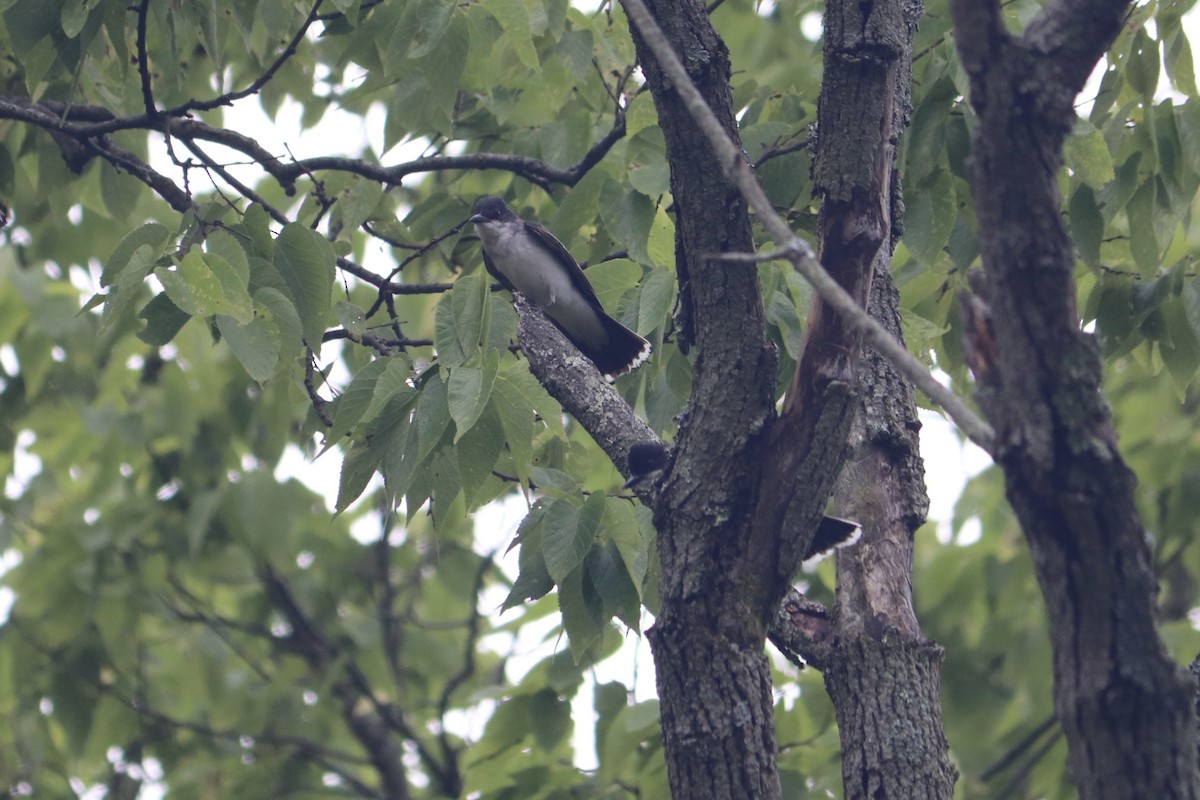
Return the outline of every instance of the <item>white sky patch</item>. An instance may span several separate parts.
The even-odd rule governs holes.
[[[14,448],[14,463],[12,472],[5,480],[5,497],[12,499],[21,496],[29,482],[42,471],[42,463],[39,457],[28,451],[36,442],[36,436],[32,431],[23,430],[18,433]]]
[[[800,30],[802,35],[808,40],[814,42],[820,39],[823,32],[823,18],[821,13],[816,11],[811,11],[802,16],[800,22]]]
[[[928,519],[936,523],[938,541],[944,545],[953,541],[962,545],[973,543],[979,537],[978,520],[968,523],[956,538],[951,528],[951,521],[955,505],[967,481],[992,463],[991,458],[974,443],[964,440],[947,418],[935,411],[920,409],[918,415],[922,425],[920,433],[921,451],[924,460],[926,489],[930,502]]]
[[[0,626],[4,625],[9,619],[13,605],[16,599],[15,591],[9,587],[3,585],[3,579],[6,574],[22,562],[22,555],[13,548],[0,553]]]

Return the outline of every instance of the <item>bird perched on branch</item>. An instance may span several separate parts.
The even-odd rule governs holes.
[[[612,318],[605,312],[579,264],[560,241],[539,223],[520,219],[499,197],[483,197],[476,202],[470,219],[482,242],[484,262],[488,272],[510,291],[519,292],[543,310],[554,323],[609,381],[635,368],[647,359],[651,350],[650,343]]]

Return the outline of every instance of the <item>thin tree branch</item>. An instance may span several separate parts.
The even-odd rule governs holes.
[[[325,0],[316,0],[303,23],[274,62],[257,79],[244,89],[219,96],[206,101],[190,101],[164,112],[165,116],[180,117],[190,112],[211,110],[221,106],[228,106],[241,99],[258,93],[278,72],[287,61],[296,54],[300,43],[313,23],[318,19],[318,11]]]
[[[111,681],[98,677],[96,683],[90,687],[98,696],[108,694],[132,710],[138,715],[177,729],[199,734],[216,739],[239,742],[249,735],[255,742],[274,747],[291,747],[308,754],[316,754],[330,761],[339,761],[347,764],[366,765],[371,763],[367,758],[323,745],[299,736],[264,732],[259,734],[214,728],[208,725],[178,719],[148,705],[143,698],[136,699],[126,695]],[[9,621],[17,632],[41,655],[51,661],[59,661],[60,654],[33,636],[18,616],[13,615]]]
[[[144,107],[147,119],[152,119],[158,115],[156,104],[153,97],[152,86],[147,48],[147,20],[150,0],[142,0],[137,9],[137,17],[136,38],[137,64]]]
[[[377,698],[368,680],[347,653],[335,646],[301,607],[284,578],[267,565],[262,565],[259,575],[268,599],[291,627],[289,639],[314,672],[325,672],[336,664],[345,674],[333,682],[332,690],[342,703],[344,720],[358,741],[370,755],[371,761],[379,773],[389,796],[403,800],[410,796],[407,774],[400,749],[388,732],[393,730],[412,742],[421,753],[423,744],[404,723],[398,723],[390,708]],[[365,699],[377,713],[368,713],[358,706]],[[434,762],[427,765],[435,775],[439,765]]]
[[[902,374],[943,408],[965,434],[988,453],[992,451],[994,433],[990,425],[972,411],[962,399],[938,382],[926,367],[861,308],[821,266],[811,246],[793,233],[782,218],[778,215],[750,170],[741,151],[731,142],[691,81],[686,71],[641,0],[624,0],[629,17],[658,58],[663,69],[671,78],[679,95],[708,139],[722,168],[735,183],[771,237],[799,273],[807,279],[825,302],[837,311],[868,343],[891,361]]]

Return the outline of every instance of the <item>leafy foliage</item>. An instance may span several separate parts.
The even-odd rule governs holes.
[[[501,193],[521,215],[543,220],[583,262],[605,308],[654,343],[656,357],[616,386],[668,438],[690,394],[690,360],[672,344],[675,233],[662,140],[649,94],[639,92],[627,22],[618,10],[583,11],[562,0],[482,0],[478,3],[251,0],[169,3],[62,0],[3,0],[0,195],[11,222],[0,258],[0,461],[8,482],[0,510],[0,544],[13,564],[2,580],[16,599],[0,640],[0,779],[18,793],[62,794],[101,784],[117,795],[157,781],[178,797],[312,794],[332,787],[357,796],[667,796],[655,702],[635,703],[621,682],[594,685],[594,726],[571,709],[587,674],[656,608],[657,574],[649,513],[620,490],[616,470],[533,379],[513,347],[517,322],[507,297],[491,286],[465,219],[475,196]],[[1159,543],[1168,636],[1183,660],[1200,646],[1187,620],[1200,567],[1197,454],[1192,429],[1200,351],[1200,296],[1192,215],[1200,179],[1200,108],[1181,2],[1138,5],[1067,145],[1062,184],[1079,259],[1080,307],[1112,364],[1110,393]],[[926,634],[946,646],[946,728],[971,796],[1066,796],[1053,730],[1019,748],[1050,714],[1049,656],[1030,570],[994,471],[983,473],[963,493],[955,525],[979,517],[984,536],[970,547],[937,546],[925,536],[914,581]],[[904,141],[905,235],[895,262],[911,345],[967,387],[955,296],[979,251],[965,175],[971,117],[943,3],[931,2],[917,40],[912,125]],[[802,231],[816,230],[806,146],[818,98],[819,45],[796,33],[820,4],[799,0],[761,8],[730,0],[712,14],[733,55],[744,143],[770,196]],[[787,797],[838,788],[836,731],[817,677],[779,675],[778,727]],[[781,348],[781,391],[798,354],[809,290],[788,270],[759,267],[771,336]],[[472,515],[497,499],[525,495],[530,507],[513,540],[516,575],[500,567]],[[318,157],[296,158],[247,127],[246,104],[277,118],[297,109],[302,135],[339,126]],[[342,462],[333,507],[278,467],[291,446]],[[534,637],[554,651],[522,675],[505,667]],[[573,734],[593,726],[598,770],[581,773]],[[1004,6],[1015,28],[1038,6],[1028,0]],[[345,126],[373,129],[360,151]],[[988,770],[1012,747],[1017,768]]]

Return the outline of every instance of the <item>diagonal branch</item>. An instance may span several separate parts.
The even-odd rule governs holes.
[[[809,281],[823,300],[832,307],[875,348],[895,364],[898,370],[942,408],[968,437],[986,451],[991,451],[993,434],[990,426],[971,410],[961,398],[938,382],[926,367],[874,320],[854,300],[822,267],[810,245],[792,232],[783,218],[778,215],[750,170],[743,155],[729,139],[691,81],[689,76],[641,0],[625,0],[625,5],[633,23],[658,57],[699,128],[704,132],[722,168],[736,184],[772,239],[786,255],[795,269]]]
[[[630,447],[640,441],[658,441],[658,437],[614,389],[549,320],[542,311],[518,295],[514,300],[519,319],[519,338],[533,374],[546,390],[595,440],[624,474]]]

